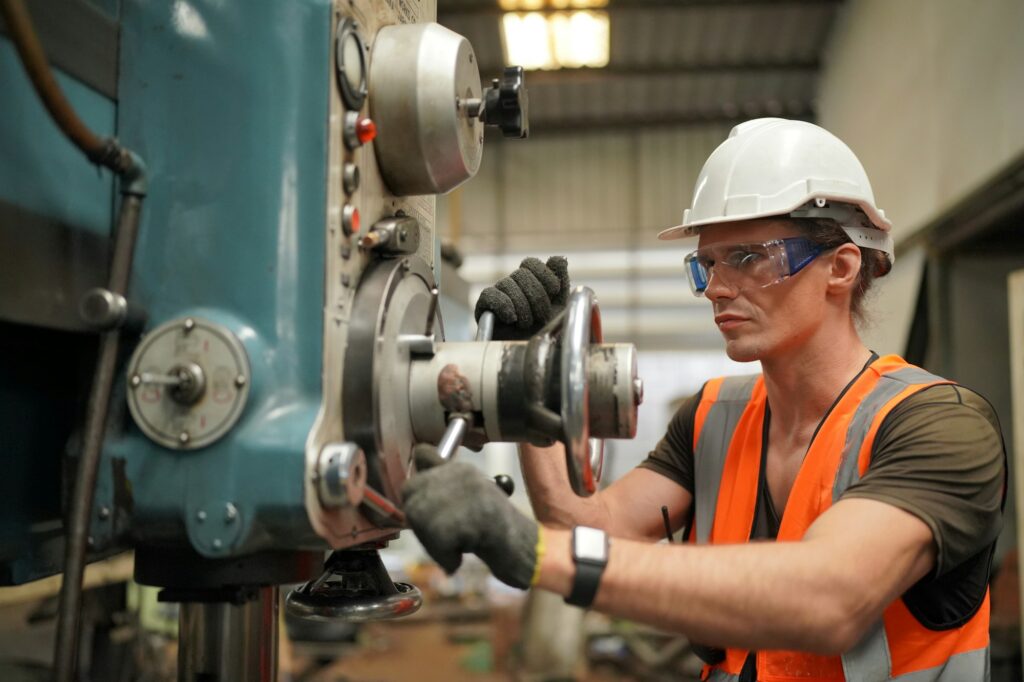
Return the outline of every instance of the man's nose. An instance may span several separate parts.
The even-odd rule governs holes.
[[[720,268],[714,268],[710,270],[708,282],[703,295],[709,300],[713,301],[717,299],[730,299],[735,298],[738,294],[738,288],[726,278],[723,278],[720,273]]]

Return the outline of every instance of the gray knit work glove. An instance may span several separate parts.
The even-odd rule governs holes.
[[[538,524],[518,511],[492,479],[467,462],[441,462],[434,445],[419,444],[413,449],[417,472],[403,486],[403,506],[409,525],[432,558],[450,575],[461,566],[463,553],[475,553],[499,580],[513,587],[526,590],[531,584],[537,559]]]
[[[537,332],[565,307],[571,288],[567,259],[561,256],[552,256],[544,264],[537,258],[525,258],[518,269],[492,286],[483,290],[475,306],[475,317],[477,321],[486,310],[495,313],[495,328],[493,338],[497,340],[520,340],[528,338]]]

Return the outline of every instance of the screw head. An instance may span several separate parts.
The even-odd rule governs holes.
[[[178,435],[179,442],[183,445],[187,444],[190,440],[190,435],[188,431],[183,431]]]
[[[212,544],[213,548],[218,550],[222,548],[222,541],[219,539],[213,539]]]
[[[136,387],[140,386],[142,382],[140,374],[136,373],[130,377],[130,383],[132,387]]]
[[[232,523],[236,520],[238,515],[238,511],[236,506],[228,502],[225,506],[225,521],[228,523]]]
[[[247,382],[247,378],[243,375],[238,375],[234,381],[236,388],[242,388]]]
[[[98,515],[101,520],[106,520],[110,518],[111,514],[111,510],[106,506],[102,506],[98,511]]]
[[[191,318],[186,318],[184,321],[183,326],[185,333],[191,332],[195,327],[195,321]]]
[[[196,517],[199,522],[203,522],[207,519],[207,514],[204,510],[200,510],[196,513]]]

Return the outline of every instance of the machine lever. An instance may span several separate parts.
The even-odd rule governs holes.
[[[461,444],[470,426],[470,420],[465,414],[457,413],[450,416],[446,430],[438,444],[438,453],[442,460],[447,460],[451,458]],[[495,317],[493,312],[488,311],[483,313],[478,321],[478,327],[476,341],[490,341],[494,332]]]

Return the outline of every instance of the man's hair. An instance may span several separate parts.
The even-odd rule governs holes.
[[[857,282],[851,297],[851,313],[857,323],[862,325],[867,321],[864,306],[865,298],[875,279],[888,273],[891,267],[887,255],[881,250],[859,247],[861,254],[861,264]],[[801,234],[813,242],[827,249],[835,248],[845,243],[852,243],[851,239],[835,220],[819,218],[788,218]]]

